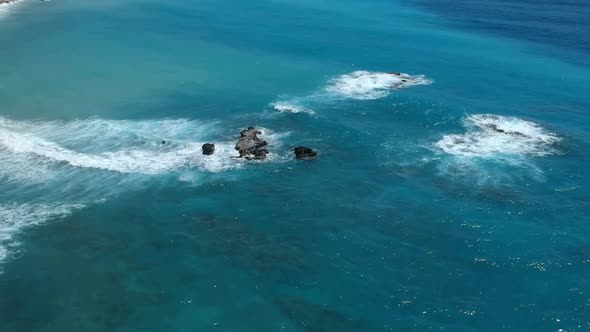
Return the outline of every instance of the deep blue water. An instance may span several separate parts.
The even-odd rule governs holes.
[[[589,148],[590,70],[584,57],[588,55],[588,6],[581,2],[480,1],[427,3],[402,1],[182,0],[54,0],[50,2],[26,1],[0,9],[0,264],[0,331],[590,331],[590,229]],[[241,128],[260,127],[272,153],[266,161],[253,163],[231,157]],[[290,152],[296,145],[307,145],[321,152],[315,161],[296,161]],[[215,156],[201,156],[201,145],[207,141],[218,144]],[[409,73],[405,82],[387,72]]]
[[[436,1],[422,0],[413,0],[412,4],[417,4],[451,18],[453,24],[460,28],[471,28],[476,30],[501,36],[533,42],[544,52],[581,65],[589,66],[590,44],[590,5],[589,1],[571,0],[494,0],[483,1],[469,0],[440,0]]]

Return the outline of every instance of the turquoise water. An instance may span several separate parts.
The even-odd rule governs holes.
[[[545,39],[525,28],[508,33],[485,19],[480,10],[472,12],[408,1],[297,1],[123,0],[95,1],[54,0],[50,2],[23,1],[0,11],[0,276],[0,331],[560,331],[590,331],[590,231],[589,148],[590,68],[586,66],[588,39],[583,3],[570,11],[571,20],[555,23],[568,33]],[[248,162],[232,157],[241,128],[260,126],[272,152],[265,162]],[[311,162],[294,161],[290,150],[300,144],[319,150],[319,158]],[[410,84],[392,90],[392,71],[408,73]],[[204,158],[199,151],[204,142],[217,143],[216,155]],[[519,10],[537,18],[536,5],[521,0]],[[504,1],[488,1],[488,8],[510,11]]]

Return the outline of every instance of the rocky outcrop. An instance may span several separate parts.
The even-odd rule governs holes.
[[[487,124],[486,127],[496,132],[511,135],[521,137],[528,137],[527,135],[517,131],[507,131],[498,127],[496,124]]]
[[[262,133],[254,127],[250,127],[241,132],[241,137],[235,147],[235,148],[239,153],[240,156],[249,160],[261,160],[266,159],[266,157],[269,152],[266,148],[263,148],[269,144],[264,140],[260,139],[257,135]]]
[[[203,155],[213,155],[215,150],[215,145],[211,143],[205,143],[202,147],[202,151]]]
[[[297,159],[307,160],[311,160],[316,158],[318,154],[317,152],[310,148],[302,146],[301,146],[294,148],[294,152]]]

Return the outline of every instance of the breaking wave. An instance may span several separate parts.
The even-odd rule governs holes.
[[[431,80],[422,75],[412,75],[401,73],[390,73],[362,71],[356,71],[351,73],[340,76],[331,80],[329,84],[325,89],[327,92],[334,93],[342,97],[361,100],[370,100],[382,98],[388,96],[394,90],[406,88],[419,85],[428,85],[432,83]]]
[[[555,144],[561,140],[556,134],[549,132],[536,123],[514,117],[484,114],[468,115],[463,121],[464,127],[468,130],[463,134],[457,134],[445,135],[435,146],[448,154],[467,157],[492,158],[504,155],[527,156],[544,156],[556,153]]]
[[[0,171],[0,176],[29,178],[63,165],[86,169],[94,169],[122,173],[134,173],[150,175],[164,174],[187,168],[197,167],[204,171],[218,172],[238,167],[243,163],[233,157],[237,155],[234,149],[235,141],[216,142],[216,153],[212,156],[202,156],[200,147],[216,132],[212,125],[204,125],[198,122],[183,119],[175,120],[122,121],[114,120],[93,119],[68,122],[51,121],[47,122],[19,122],[0,118],[0,163],[9,165],[15,161],[20,161],[19,169],[11,169],[11,172]],[[270,144],[277,144],[281,136],[268,130],[262,130]]]
[[[315,113],[313,110],[302,106],[287,102],[277,102],[270,105],[275,109],[275,110],[281,113],[305,113],[310,115],[314,115]]]

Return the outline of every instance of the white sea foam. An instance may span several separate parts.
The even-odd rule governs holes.
[[[98,154],[88,154],[76,152],[62,147],[57,144],[34,136],[3,132],[0,131],[0,144],[15,154],[33,154],[53,162],[63,162],[76,167],[99,169],[125,173],[161,174],[181,167],[188,164],[190,157],[195,155],[199,151],[199,147],[193,146],[187,146],[181,149],[173,151],[161,151],[142,149],[128,149]]]
[[[39,225],[49,221],[59,219],[67,216],[77,210],[83,209],[84,205],[80,204],[19,204],[14,203],[10,204],[0,204],[0,262],[6,261],[11,251],[15,250],[18,245],[18,241],[14,238],[21,230]]]
[[[4,17],[4,16],[8,15],[13,8],[21,3],[21,1],[14,1],[16,2],[4,3],[0,4],[0,18]]]
[[[234,137],[217,143],[214,156],[202,156],[201,147],[213,130],[212,125],[203,125],[198,122],[182,119],[174,120],[123,121],[115,120],[93,119],[64,122],[55,121],[43,122],[14,121],[0,118],[0,163],[6,166],[0,172],[0,177],[15,179],[41,179],[45,173],[49,177],[61,167],[68,166],[83,169],[95,169],[123,173],[136,173],[152,175],[163,174],[194,167],[211,172],[219,172],[241,167],[244,161],[232,157],[237,156]],[[262,137],[268,141],[271,147],[280,145],[282,134],[262,128]],[[269,154],[268,161],[273,161],[273,154]]]
[[[369,100],[382,98],[388,96],[392,90],[400,89],[418,85],[427,85],[433,83],[431,80],[422,75],[414,75],[404,74],[362,71],[357,71],[340,76],[331,80],[329,84],[324,90],[348,98],[363,100]]]
[[[111,120],[96,118],[66,122],[56,121],[35,122],[31,121],[13,121],[0,117],[0,130],[16,133],[33,137],[38,137],[51,142],[57,142],[68,148],[83,152],[106,152],[141,146],[148,148],[160,147],[162,140],[180,143],[187,143],[194,142],[195,137],[201,137],[211,132],[216,123],[206,125],[199,122],[185,119],[143,120],[138,121],[122,120]]]
[[[555,144],[561,140],[558,136],[546,130],[536,123],[513,117],[484,114],[468,115],[464,120],[464,125],[467,130],[465,134],[453,134],[444,136],[435,146],[449,154],[468,157],[494,158],[508,155],[519,156],[544,156],[556,153]]]
[[[262,128],[260,137],[268,141],[270,152],[266,161],[247,161],[238,157],[235,145],[239,135],[239,128],[231,131],[236,133],[221,139],[209,140],[212,136],[220,136],[214,125],[203,125],[196,121],[182,120],[119,121],[99,119],[77,120],[69,122],[48,121],[44,122],[14,121],[0,117],[0,180],[5,186],[0,198],[19,199],[23,194],[28,204],[0,204],[0,262],[16,247],[15,235],[22,229],[65,216],[83,206],[75,203],[82,198],[90,204],[115,197],[123,192],[138,190],[153,183],[152,178],[138,174],[156,175],[173,173],[178,175],[180,180],[196,180],[206,172],[217,173],[244,167],[248,164],[281,162],[291,156],[282,147],[284,137],[289,134]],[[208,141],[214,142],[216,146],[215,155],[205,157],[201,151],[202,144]],[[57,202],[64,204],[42,204],[34,202]],[[275,151],[285,151],[284,155]]]
[[[285,102],[277,102],[270,105],[277,111],[281,113],[304,113],[312,115],[316,113],[314,111],[310,109],[293,103]]]
[[[159,174],[170,172],[190,165],[191,159],[200,154],[200,144],[193,138],[201,136],[208,131],[207,127],[193,121],[183,120],[124,121],[93,119],[64,122],[55,121],[43,122],[13,121],[0,118],[0,147],[4,148],[0,156],[0,160],[17,158],[29,162],[31,167],[23,170],[25,174],[30,174],[31,169],[41,169],[61,163],[80,168],[91,168],[126,173]],[[163,139],[168,144],[160,144]],[[11,153],[6,157],[6,152]]]

